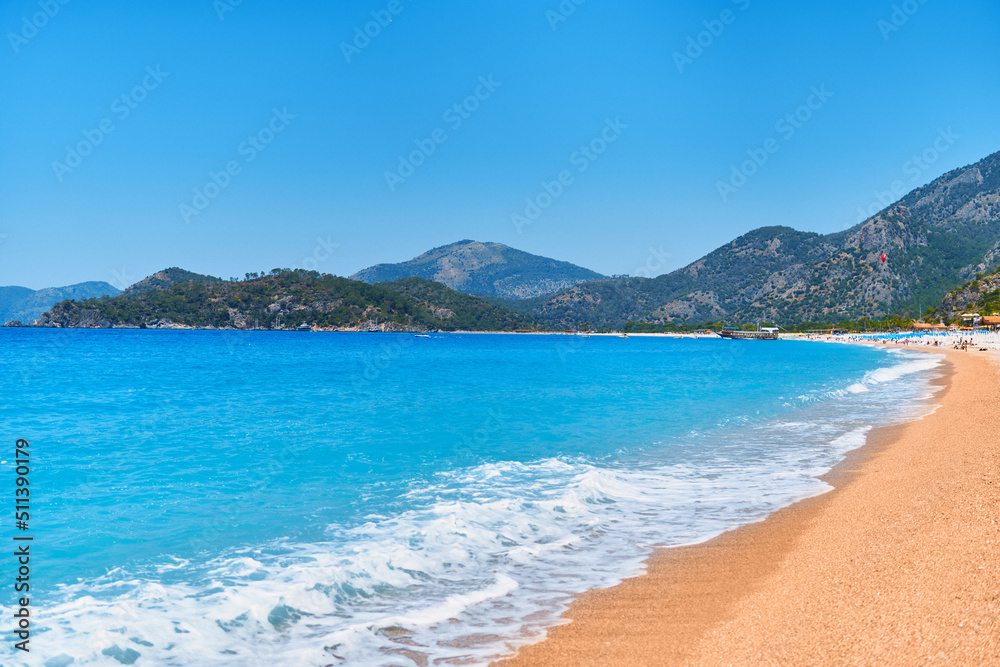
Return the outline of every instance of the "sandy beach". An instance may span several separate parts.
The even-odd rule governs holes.
[[[867,444],[824,477],[835,490],[783,509],[762,522],[731,531],[701,545],[658,551],[651,557],[647,574],[580,596],[566,613],[571,622],[551,630],[543,642],[525,647],[516,657],[495,664],[509,667],[568,665],[1000,665],[1000,384],[1000,366],[995,352],[936,350],[947,355],[942,389],[934,400],[941,407],[917,422],[870,431]]]

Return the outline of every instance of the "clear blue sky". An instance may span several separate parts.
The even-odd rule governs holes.
[[[756,226],[778,224],[825,233],[848,227],[896,181],[907,190],[1000,149],[1000,4],[992,0],[849,0],[833,3],[752,0],[564,2],[549,0],[484,3],[398,0],[281,3],[263,0],[181,0],[160,3],[6,0],[0,8],[0,147],[0,284],[37,288],[94,280],[124,284],[171,265],[224,277],[297,265],[346,276],[370,264],[406,260],[432,247],[467,238],[501,243],[610,273],[661,273],[678,268]],[[720,195],[720,186],[749,155],[768,158],[741,186]],[[425,139],[435,148],[412,173],[398,164]],[[394,10],[391,24],[367,26],[375,36],[344,52],[360,28]],[[539,194],[546,207],[527,225],[511,221]],[[562,191],[549,201],[541,182],[556,182],[565,170]],[[208,187],[212,199],[198,200],[213,171],[226,188]],[[389,187],[386,172],[406,175]],[[601,155],[576,152],[591,143]],[[926,151],[930,164],[909,162]]]

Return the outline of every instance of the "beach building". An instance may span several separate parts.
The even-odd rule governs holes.
[[[924,333],[931,332],[948,331],[948,326],[941,323],[933,323],[913,322],[911,329],[915,332],[922,332]]]
[[[960,317],[964,325],[969,326],[974,326],[978,320],[982,316],[978,313],[962,313]]]
[[[997,329],[1000,325],[1000,315],[986,316],[975,313],[966,313],[961,315],[962,320],[964,325],[976,328],[980,328]]]

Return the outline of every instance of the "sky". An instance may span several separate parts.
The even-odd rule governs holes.
[[[192,0],[156,1],[4,0],[0,10],[0,284],[42,288],[96,280],[122,287],[171,265],[224,278],[288,266],[347,276],[374,263],[405,261],[432,248],[464,239],[493,241],[609,274],[658,275],[681,267],[753,228],[777,224],[825,234],[847,228],[919,185],[1000,150],[1000,4],[993,0],[846,0],[835,3],[746,0],[507,0],[500,2],[393,0],[281,3],[271,0]]]

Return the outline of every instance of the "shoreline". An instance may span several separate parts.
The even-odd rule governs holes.
[[[18,329],[65,330],[150,331],[198,331],[256,333],[354,333],[388,334],[403,335],[409,334],[460,335],[505,335],[528,336],[536,335],[553,336],[601,337],[621,337],[621,332],[595,332],[585,334],[563,330],[513,331],[491,330],[484,331],[474,330],[426,330],[422,329],[402,330],[370,330],[353,328],[314,328],[307,331],[301,331],[295,328],[269,329],[260,329],[229,327],[198,327],[174,323],[170,325],[147,327],[134,326],[88,327],[41,326],[31,324],[14,326],[0,325],[0,328]],[[681,332],[629,332],[626,337],[707,338],[711,339],[720,338],[716,333],[704,334]]]
[[[166,325],[147,327],[134,326],[88,327],[42,326],[32,324],[22,324],[14,326],[7,323],[0,328],[53,330],[165,331],[248,333],[350,333],[408,335],[492,335],[515,336],[547,336],[633,338],[701,339],[723,339],[717,332],[668,332],[578,332],[563,330],[514,331],[440,330],[409,329],[405,330],[370,330],[351,328],[314,328],[307,330],[291,329],[253,329],[230,327],[197,327],[173,323]],[[985,345],[989,349],[1000,350],[1000,332],[980,330],[956,330],[937,334],[889,334],[874,332],[855,334],[838,334],[782,333],[777,340],[782,341],[896,345],[909,349],[911,344],[916,348],[933,346],[935,342],[946,347],[955,341],[967,338],[973,346]]]
[[[1000,603],[995,592],[1000,584],[1000,530],[994,520],[1000,513],[1000,389],[996,386],[1000,373],[997,354],[923,348],[946,358],[935,410],[912,422],[872,429],[863,444],[821,478],[835,488],[776,511],[761,522],[742,526],[700,544],[657,550],[650,556],[646,573],[611,588],[592,590],[577,596],[564,616],[572,622],[549,629],[545,639],[493,664],[499,667],[566,665],[751,664],[979,664],[1000,663]]]

